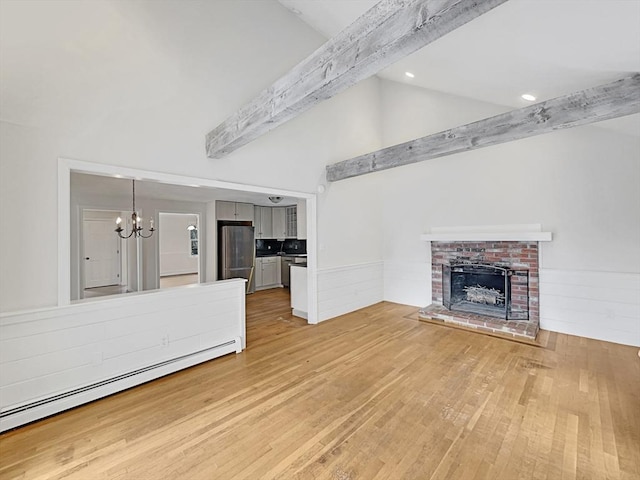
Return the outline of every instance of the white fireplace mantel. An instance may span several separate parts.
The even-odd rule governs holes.
[[[431,227],[431,233],[421,234],[421,240],[429,242],[434,241],[447,242],[466,241],[464,242],[501,241],[552,241],[552,232],[543,232],[541,224],[515,224],[513,225],[468,226],[464,227]]]

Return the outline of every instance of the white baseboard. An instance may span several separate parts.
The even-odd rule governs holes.
[[[245,280],[238,279],[198,285],[193,288],[161,290],[109,297],[68,305],[0,315],[0,429],[11,428],[129,387],[215,357],[243,349],[245,344]]]
[[[97,385],[59,394],[34,402],[0,412],[0,432],[5,431],[107,396],[178,371],[221,356],[239,351],[241,342],[239,338],[216,347],[167,362],[155,367],[150,367],[140,372],[131,372],[111,381],[102,382]]]

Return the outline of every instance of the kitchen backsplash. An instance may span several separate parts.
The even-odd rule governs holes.
[[[306,254],[306,240],[289,239],[284,241],[272,239],[256,239],[256,251],[257,255],[274,254],[274,255],[280,252],[290,254]]]

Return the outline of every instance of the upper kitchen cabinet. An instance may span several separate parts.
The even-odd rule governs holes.
[[[297,238],[297,206],[290,206],[286,208],[286,225],[285,236],[288,238]]]
[[[273,238],[282,239],[287,238],[286,207],[273,207],[272,210],[272,228]]]
[[[299,199],[297,205],[297,239],[307,239],[307,227],[306,204],[306,200],[303,199]]]
[[[252,204],[236,202],[220,201],[216,201],[216,216],[217,220],[246,221],[254,222],[254,208]]]
[[[243,203],[236,203],[236,216],[237,220],[248,221],[254,221],[253,215],[254,213],[253,208],[253,204]]]
[[[297,210],[297,206],[280,207],[276,207],[272,208],[272,228],[273,237],[278,239],[293,238],[302,238],[297,234],[300,232],[299,227],[299,223]],[[304,232],[304,237],[306,237],[306,221],[305,219]]]
[[[271,207],[254,206],[254,217],[255,235],[256,239],[268,239],[273,238],[272,210]]]

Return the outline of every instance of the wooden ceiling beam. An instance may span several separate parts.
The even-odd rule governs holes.
[[[382,0],[339,34],[330,40],[268,88],[210,132],[206,137],[207,157],[220,158],[294,117],[362,80],[371,76],[399,60],[503,3],[508,0]]]
[[[579,126],[640,112],[640,74],[635,74],[611,83],[580,91],[523,108],[393,146],[327,166],[326,171],[327,180],[331,182],[466,151],[521,139],[557,130]]]

